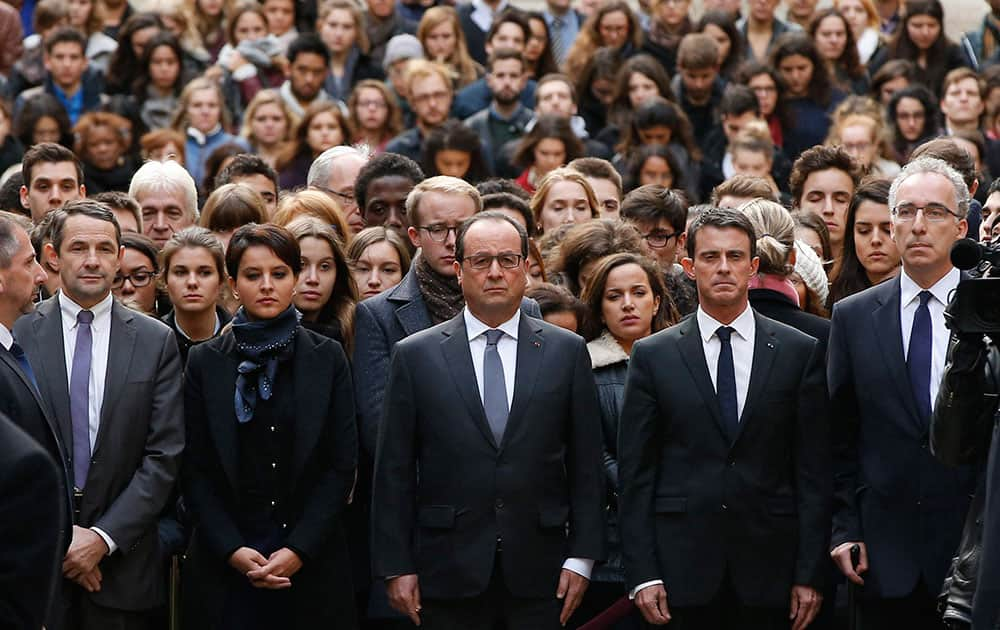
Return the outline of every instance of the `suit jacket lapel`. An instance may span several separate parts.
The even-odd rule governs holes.
[[[104,438],[115,414],[116,403],[121,397],[121,393],[128,378],[131,359],[134,353],[136,333],[133,322],[136,314],[116,300],[112,303],[110,335],[104,393],[103,397],[100,423],[94,449],[95,455],[100,449]]]
[[[432,324],[421,294],[416,274],[411,270],[389,298],[389,301],[395,305],[395,313],[397,320],[407,336],[429,328]]]
[[[702,398],[710,412],[722,436],[727,437],[726,428],[722,425],[721,413],[718,402],[718,398],[709,373],[696,316],[691,316],[681,323],[679,345],[680,353]]]
[[[205,375],[210,375],[214,383],[213,387],[204,390],[207,412],[205,419],[223,469],[231,485],[237,491],[239,487],[237,421],[235,411],[235,397],[238,361],[234,354],[234,343],[232,334],[227,334],[215,355],[214,365],[209,365],[205,371]]]
[[[897,388],[899,395],[911,417],[911,426],[919,432],[923,432],[920,416],[913,394],[912,388],[906,366],[902,343],[900,311],[900,281],[898,276],[885,284],[883,290],[879,291],[877,299],[880,304],[872,313],[872,323],[878,343],[881,349],[880,355],[886,363],[886,368]]]
[[[538,379],[538,374],[544,355],[545,347],[543,343],[542,328],[522,313],[520,319],[518,334],[517,361],[516,366],[513,400],[501,444],[501,450],[508,444],[524,415],[529,402],[533,394],[534,386]]]
[[[446,365],[458,391],[469,412],[469,416],[479,429],[485,438],[494,448],[498,448],[487,420],[480,396],[462,312],[461,313],[448,323],[442,331],[444,338],[441,345]]]
[[[292,464],[291,489],[294,490],[310,453],[315,446],[324,426],[328,412],[333,381],[332,365],[326,362],[315,360],[316,350],[310,339],[300,332],[296,335],[293,368],[291,372],[279,373],[278,379],[294,376],[295,384],[296,410]],[[316,383],[322,384],[318,389]]]
[[[780,345],[772,326],[755,312],[755,334],[754,349],[751,372],[747,396],[734,444],[743,432],[745,426],[753,417],[752,410],[753,406],[765,391],[775,356],[779,349]]]
[[[62,443],[66,445],[72,445],[72,429],[70,409],[68,377],[66,369],[62,320],[58,299],[55,295],[38,306],[36,310],[37,315],[32,324],[37,360],[32,362],[42,399],[49,402],[48,410],[54,415]]]

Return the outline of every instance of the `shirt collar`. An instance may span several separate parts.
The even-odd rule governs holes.
[[[493,102],[492,101],[488,107],[488,111],[491,117],[503,123],[509,123],[522,114],[522,110],[526,109],[524,105],[520,103],[517,104],[517,108],[515,110],[510,116],[505,118],[497,111]]]
[[[491,16],[498,15],[507,8],[509,1],[507,0],[501,0],[496,9],[496,10],[491,9],[483,0],[472,0],[471,4],[476,12],[485,12],[486,14]]]
[[[0,344],[4,349],[9,351],[12,345],[14,340],[11,332],[7,329],[5,325],[0,324]]]
[[[78,313],[84,309],[67,296],[60,290],[58,297],[61,312],[64,318],[72,322],[71,327],[76,325]],[[100,302],[90,309],[93,313],[95,322],[111,312],[113,301],[113,294],[109,292],[109,294]]]
[[[188,135],[195,140],[197,144],[204,146],[208,141],[211,138],[222,131],[221,123],[217,123],[215,127],[206,133],[202,132],[193,126],[188,126],[187,131]]]
[[[469,341],[473,340],[492,328],[477,318],[465,306],[463,313]],[[518,337],[518,332],[520,317],[520,308],[515,313],[513,317],[502,324],[497,328],[516,341]]]
[[[755,324],[753,312],[748,302],[743,312],[732,322],[728,326],[732,327],[740,337],[747,341],[753,339]],[[696,313],[697,320],[701,336],[704,342],[708,342],[715,334],[718,328],[727,325],[718,321],[707,313],[699,306]]]
[[[961,277],[961,273],[957,268],[953,268],[941,278],[941,279],[928,289],[934,298],[943,305],[947,305],[952,291],[957,287]],[[919,293],[924,290],[909,276],[904,269],[900,274],[900,291],[901,305],[905,307],[918,298]]]

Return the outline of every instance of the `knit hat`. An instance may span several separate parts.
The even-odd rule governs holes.
[[[821,261],[813,249],[809,245],[797,239],[795,243],[796,251],[796,259],[794,271],[800,276],[810,291],[817,295],[820,304],[826,304],[829,293],[828,280]]]
[[[388,41],[383,60],[383,69],[388,71],[393,64],[398,61],[408,59],[424,59],[424,54],[422,44],[414,35],[408,34],[401,34],[393,37]]]

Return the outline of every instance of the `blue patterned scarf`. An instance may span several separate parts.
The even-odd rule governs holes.
[[[292,304],[283,313],[271,320],[250,320],[241,306],[232,320],[232,329],[241,361],[238,368],[235,397],[235,409],[237,418],[240,424],[249,422],[253,417],[257,399],[269,400],[272,394],[279,361],[290,355],[301,315]]]

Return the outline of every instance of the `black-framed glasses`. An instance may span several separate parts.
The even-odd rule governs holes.
[[[943,222],[952,217],[959,219],[963,218],[942,204],[932,202],[923,206],[918,206],[912,203],[904,202],[896,206],[892,211],[892,215],[897,221],[904,222],[911,222],[915,220],[918,212],[922,212],[925,220],[929,222],[938,223]]]
[[[457,238],[457,233],[460,228],[459,226],[449,226],[441,224],[417,227],[418,229],[426,232],[433,241],[440,242],[446,241],[449,235],[453,232]]]
[[[657,248],[665,247],[669,240],[678,235],[678,232],[668,233],[659,231],[655,231],[642,235],[642,236],[650,247]]]
[[[128,275],[116,274],[112,283],[112,288],[117,289],[122,288],[126,279],[136,288],[140,288],[148,285],[155,278],[157,274],[151,271],[138,271]]]
[[[312,187],[334,197],[339,201],[347,205],[356,205],[356,198],[353,192],[346,193],[340,192],[323,186],[315,185]]]
[[[490,268],[495,260],[503,269],[514,269],[520,266],[525,257],[520,254],[510,253],[502,253],[497,255],[481,254],[476,254],[464,257],[460,262],[467,262],[474,270],[484,270]]]

